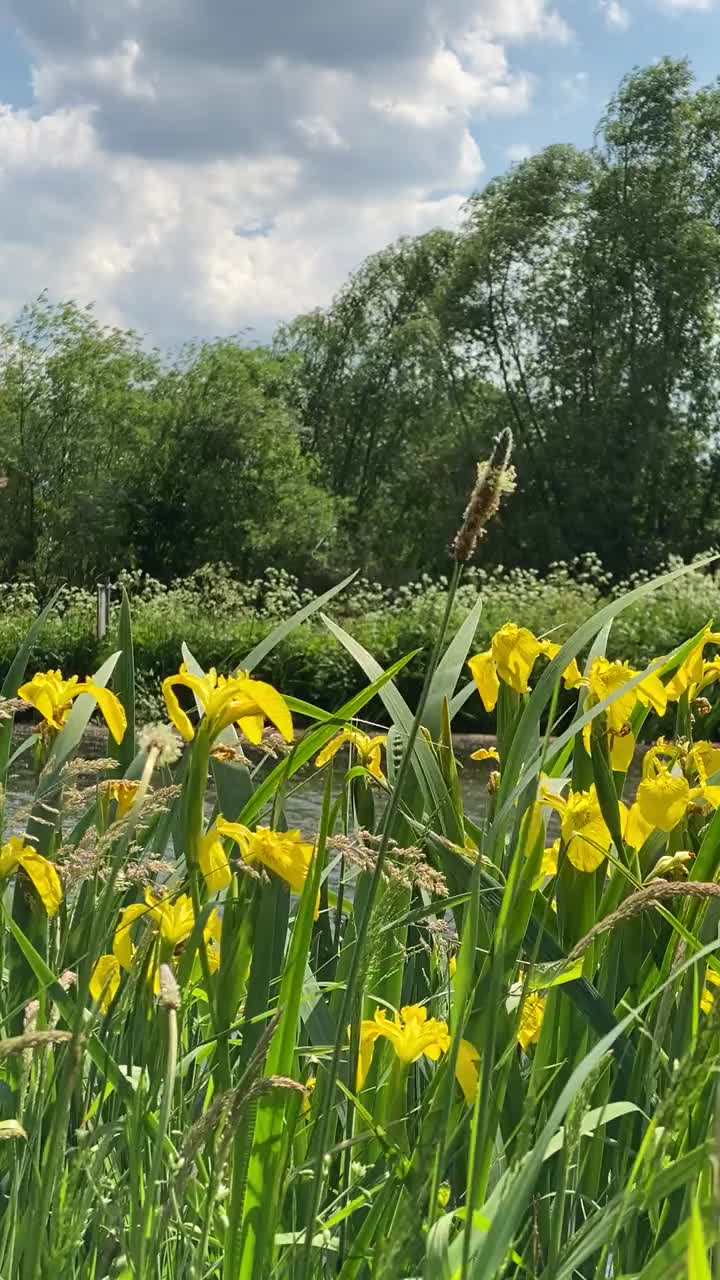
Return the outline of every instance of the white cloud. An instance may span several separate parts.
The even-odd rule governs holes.
[[[565,104],[565,110],[573,110],[586,104],[589,98],[589,76],[587,72],[581,71],[560,81],[560,88]]]
[[[507,157],[511,163],[519,163],[529,158],[533,153],[533,148],[527,143],[520,142],[509,145],[506,150]]]
[[[691,10],[707,12],[713,9],[715,5],[715,0],[658,0],[660,7],[670,10],[685,11]]]
[[[627,29],[630,24],[630,15],[620,2],[620,0],[600,0],[600,7],[606,23],[609,28],[621,31]]]
[[[397,236],[453,223],[466,192],[483,170],[480,148],[490,117],[527,112],[534,88],[517,47],[523,40],[567,41],[571,32],[548,0],[320,0],[307,7],[290,0],[255,5],[254,0],[111,0],[0,0],[0,16],[15,23],[33,56],[36,103],[32,112],[0,108],[0,261],[5,315],[45,285],[56,295],[97,299],[100,315],[150,331],[156,337],[234,329],[251,322],[266,332],[276,319],[324,302],[359,260]]]

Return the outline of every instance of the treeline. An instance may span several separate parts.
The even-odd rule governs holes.
[[[718,445],[720,223],[720,86],[698,89],[687,62],[665,60],[627,77],[608,106],[590,151],[558,144],[514,167],[468,201],[461,228],[400,241],[365,262],[329,307],[298,318],[278,332],[272,346],[249,349],[236,339],[192,344],[173,356],[146,349],[135,333],[100,327],[91,310],[40,298],[0,334],[0,576],[81,583],[134,566],[165,580],[216,560],[249,577],[275,563],[315,584],[354,566],[389,583],[441,569],[478,460],[499,428],[509,424],[515,434],[519,490],[493,531],[488,553],[496,563],[540,567],[593,550],[616,575],[655,565],[674,553],[687,557],[720,539],[720,452]]]

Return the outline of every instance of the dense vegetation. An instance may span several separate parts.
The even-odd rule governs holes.
[[[203,668],[233,669],[259,643],[312,602],[313,593],[284,571],[272,570],[249,582],[240,581],[226,565],[210,565],[167,585],[139,573],[122,575],[114,587],[109,632],[103,642],[97,640],[95,595],[79,588],[62,588],[36,637],[35,654],[40,667],[86,673],[95,669],[116,647],[121,590],[127,591],[133,610],[136,695],[143,714],[152,719],[162,712],[158,683],[185,643]],[[481,591],[483,604],[473,640],[477,648],[485,647],[493,633],[510,620],[561,642],[600,608],[640,585],[647,575],[637,574],[624,582],[614,582],[591,556],[569,565],[554,565],[545,575],[529,569],[468,569],[455,599],[450,625],[457,628]],[[426,578],[392,589],[357,578],[327,602],[324,611],[388,667],[405,654],[418,651],[396,679],[409,704],[415,705],[420,693],[424,669],[443,611],[448,580]],[[683,575],[622,612],[608,640],[607,653],[643,665],[659,653],[669,652],[712,618],[720,621],[720,579],[699,569]],[[316,614],[299,627],[289,629],[263,663],[267,677],[289,694],[316,705],[341,704],[352,696],[357,681],[354,659]],[[0,682],[7,675],[19,643],[41,608],[41,593],[28,583],[0,585]],[[474,698],[456,713],[457,730],[492,731],[495,721]],[[379,698],[366,711],[384,722],[387,717]],[[703,730],[713,734],[719,725],[712,715]]]
[[[271,348],[249,349],[233,339],[190,345],[174,356],[145,349],[137,335],[101,327],[87,309],[40,299],[0,333],[0,577],[29,577],[44,594],[59,580],[89,586],[95,576],[139,568],[166,582],[218,558],[249,579],[273,564],[318,587],[357,567],[388,584],[447,570],[447,547],[475,462],[499,427],[513,426],[524,491],[490,536],[489,554],[496,563],[542,568],[593,550],[616,577],[664,562],[670,554],[688,556],[720,539],[720,454],[717,449],[720,255],[720,89],[696,89],[687,64],[664,60],[627,78],[608,107],[591,151],[551,145],[469,199],[461,228],[398,242],[365,263],[328,308],[299,318],[279,332]]]
[[[23,1280],[465,1280],[709,1280],[718,1246],[717,1154],[720,1023],[717,906],[720,852],[720,752],[702,734],[720,682],[720,635],[704,627],[646,668],[606,658],[615,623],[650,600],[648,583],[596,613],[558,645],[510,622],[474,653],[482,599],[457,562],[435,619],[433,645],[414,716],[395,683],[407,659],[386,670],[337,623],[333,633],[360,668],[353,695],[340,705],[309,709],[262,679],[285,623],[241,657],[242,674],[170,665],[161,686],[164,722],[139,727],[135,712],[132,617],[125,601],[118,620],[118,649],[88,682],[38,668],[33,624],[0,690],[0,783],[11,789],[17,751],[32,759],[37,787],[30,811],[0,837],[0,1275]],[[464,813],[452,743],[453,713],[470,697],[497,716],[498,746],[474,759],[487,782],[488,808],[480,824]],[[285,803],[313,767],[325,783],[317,836],[286,830]],[[650,714],[669,716],[670,733],[647,752],[635,796],[625,783],[636,740]],[[108,725],[106,757],[82,759],[83,735],[96,708]],[[374,696],[383,701],[391,728],[378,736],[363,720]],[[33,712],[36,730],[12,751],[14,715]],[[670,600],[685,569],[660,588]],[[570,710],[557,714],[561,685]]]

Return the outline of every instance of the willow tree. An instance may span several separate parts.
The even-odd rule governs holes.
[[[517,441],[523,494],[513,508],[508,531],[520,559],[536,563],[593,549],[617,573],[707,545],[718,529],[720,471],[715,448],[718,408],[718,341],[717,300],[720,266],[720,88],[695,89],[688,63],[668,60],[626,77],[607,109],[591,152],[555,145],[514,168],[471,199],[444,304],[444,327],[478,369],[501,386]]]

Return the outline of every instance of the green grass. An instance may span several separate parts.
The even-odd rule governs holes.
[[[620,808],[625,778],[608,766],[607,707],[581,689],[559,699],[559,678],[573,655],[661,656],[660,677],[667,685],[710,615],[708,582],[678,566],[658,584],[634,583],[623,597],[576,583],[576,616],[564,611],[563,648],[521,694],[501,682],[497,716],[500,762],[483,828],[464,815],[452,747],[452,728],[461,707],[480,700],[467,687],[466,661],[510,615],[513,596],[479,574],[381,606],[376,621],[351,601],[287,599],[282,614],[306,607],[302,624],[264,622],[222,668],[245,666],[289,696],[277,651],[345,655],[355,680],[289,705],[308,727],[289,746],[249,767],[233,755],[237,733],[205,715],[171,775],[157,732],[135,730],[137,686],[150,610],[160,628],[158,600],[124,603],[98,683],[114,686],[128,717],[127,737],[100,762],[82,761],[82,740],[95,705],[88,695],[77,700],[61,731],[38,730],[33,746],[38,786],[25,840],[59,869],[62,906],[49,920],[27,873],[7,863],[0,947],[0,1273],[3,1280],[259,1280],[520,1280],[646,1280],[720,1275],[717,1159],[720,1003],[713,1003],[720,871],[720,812],[701,799],[637,850],[624,843]],[[198,859],[208,823],[208,786],[227,821],[284,832],[284,805],[295,776],[347,722],[357,724],[380,699],[390,727],[382,761],[387,781],[371,779],[358,756],[327,765],[321,819],[302,894],[228,840],[229,885],[209,895]],[[560,845],[557,875],[539,877],[546,832],[534,805],[540,774],[597,793],[604,824],[595,871],[577,869],[572,841]],[[368,1062],[369,1024],[408,1005],[436,1020],[430,1051],[404,1063],[382,1033]],[[106,1006],[92,977],[99,957],[110,955],[121,910],[138,903],[132,961]],[[49,621],[40,619],[9,670],[2,696],[12,700],[25,676],[46,666]],[[547,631],[571,577],[558,569],[556,599],[529,580],[518,620]],[[167,636],[186,621],[191,670],[208,666],[188,604],[163,633],[164,676],[176,670],[182,654]],[[685,693],[669,712],[681,764],[694,786],[688,739],[705,724]],[[175,944],[158,933],[159,911],[143,895],[159,888],[191,914]],[[393,617],[405,641],[425,610],[424,654],[393,642],[392,665],[372,628]],[[104,783],[123,777],[137,783],[132,807],[120,819]],[[0,734],[0,773],[7,784],[16,704],[10,700]],[[658,858],[692,852],[679,881],[653,878]],[[471,1052],[478,1086],[468,1098],[454,1076]],[[524,1037],[532,1007],[544,1010],[532,1036]],[[408,663],[420,670],[406,701]],[[69,606],[70,632],[85,605]],[[232,612],[216,600],[218,627]],[[590,754],[583,745],[583,724],[591,724]]]

